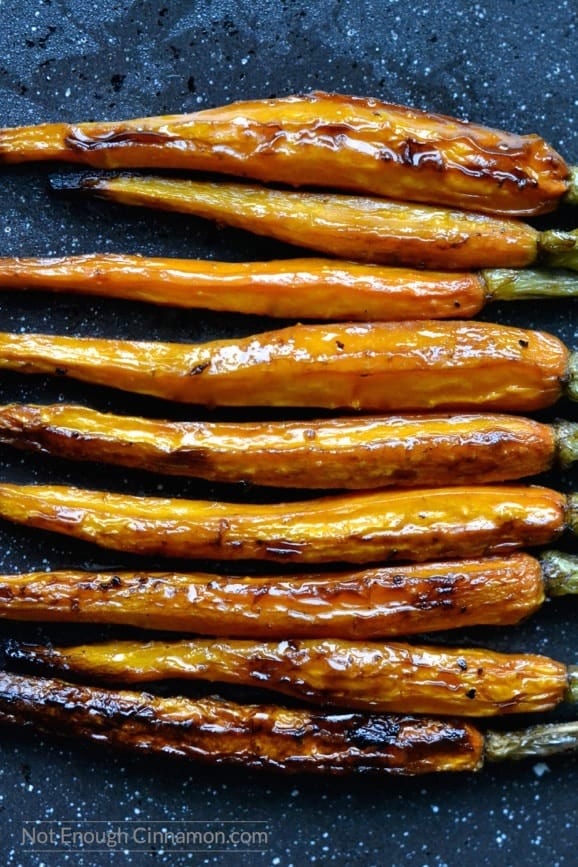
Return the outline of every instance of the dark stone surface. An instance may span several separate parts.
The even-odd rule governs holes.
[[[523,132],[539,131],[572,162],[578,162],[576,4],[515,0],[473,3],[440,1],[421,4],[319,0],[315,3],[234,0],[154,2],[62,0],[0,0],[0,125],[123,117],[192,110],[243,98],[277,95],[317,88],[378,96]],[[45,740],[24,732],[2,732],[0,844],[5,864],[90,865],[114,863],[165,864],[384,865],[431,867],[477,865],[575,865],[577,764],[570,759],[485,770],[480,775],[409,780],[307,780],[211,771],[164,761],[119,757],[97,749]],[[269,257],[289,252],[270,242],[182,217],[127,211],[104,204],[49,198],[45,187],[52,167],[33,166],[1,171],[0,255],[44,255],[112,251],[238,259]],[[270,834],[265,854],[192,853],[187,854],[25,853],[21,845],[22,821],[75,819],[148,822],[174,820],[263,821]],[[196,340],[250,332],[271,325],[242,317],[155,309],[118,302],[3,293],[0,300],[0,329],[142,338]],[[192,482],[162,481],[117,471],[103,476],[102,468],[25,457],[6,449],[0,451],[0,477],[5,480],[69,483],[122,490],[250,499],[265,494],[247,489],[232,491]],[[572,663],[577,657],[576,602],[554,602],[524,626],[509,630],[477,630],[447,639],[515,650],[536,650]],[[0,528],[0,571],[120,564],[119,555],[3,524]],[[169,411],[156,403],[54,380],[3,375],[0,379],[0,400],[79,400],[97,407],[154,414]],[[567,303],[487,308],[486,318],[546,328],[577,347],[578,306]],[[566,491],[573,487],[571,473],[548,480]],[[570,406],[557,411],[575,417]],[[187,409],[170,409],[185,418]],[[37,635],[30,627],[20,634]]]

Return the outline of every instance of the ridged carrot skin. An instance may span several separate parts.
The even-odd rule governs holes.
[[[249,184],[133,175],[105,176],[92,176],[53,178],[52,190],[70,193],[87,193],[122,204],[189,214],[332,256],[385,265],[463,271],[487,268],[519,268],[535,264],[542,255],[542,235],[533,227],[516,219],[407,203],[373,197],[283,190]],[[565,246],[574,252],[577,242],[572,233],[565,233]]]
[[[298,502],[260,505],[131,496],[65,487],[0,484],[0,517],[17,523],[50,530],[110,548],[145,555],[159,555],[183,558],[249,559],[293,563],[405,561],[422,561],[506,553],[522,547],[552,543],[568,526],[576,526],[576,504],[572,496],[566,497],[545,487],[490,486],[400,490],[345,494]]]
[[[518,416],[474,414],[420,415],[351,418],[343,417],[302,422],[168,422],[106,414],[71,404],[43,405],[0,405],[0,443],[69,459],[95,461],[173,475],[199,477],[220,482],[246,482],[259,485],[311,489],[437,486],[503,481],[537,475],[551,468],[578,428],[569,422],[557,428]]]
[[[43,290],[133,300],[186,308],[199,308],[284,318],[362,321],[398,321],[410,318],[429,319],[468,318],[477,314],[491,294],[482,275],[463,272],[435,272],[315,258],[239,263],[145,257],[136,255],[96,254],[52,259],[0,258],[0,286],[9,289]]]
[[[413,201],[437,203],[484,212],[529,215],[553,211],[570,187],[570,170],[560,155],[536,135],[520,136],[440,115],[360,97],[315,92],[307,95],[236,103],[191,114],[143,118],[125,121],[70,124],[62,123],[0,130],[0,162],[12,163],[30,160],[63,160],[107,168],[132,167],[165,168],[218,172],[299,186],[331,187]]]
[[[238,704],[213,698],[158,697],[146,693],[75,685],[48,678],[25,677],[2,671],[0,675],[0,723],[57,735],[77,738],[135,752],[192,759],[200,763],[288,773],[412,775],[440,771],[478,770],[484,760],[484,738],[478,730],[465,721],[437,720],[406,716],[382,716],[357,713],[327,713],[306,709],[289,709],[267,705]]]
[[[376,712],[415,713],[485,717],[511,713],[541,712],[553,709],[566,699],[571,676],[566,666],[547,657],[530,654],[505,654],[483,649],[445,648],[394,643],[345,641],[340,639],[284,640],[277,642],[262,642],[219,638],[164,641],[115,641],[67,647],[57,647],[13,642],[5,650],[8,660],[35,666],[60,676],[96,678],[106,683],[130,684],[169,679],[202,680],[262,687],[315,704]]]
[[[423,322],[297,325],[240,339],[219,340],[195,345],[155,342],[138,342],[28,334],[0,334],[0,369],[64,376],[175,401],[212,406],[298,406],[383,412],[462,409],[527,412],[553,405],[562,394],[565,383],[572,394],[572,355],[560,340],[546,333],[486,323],[429,321]]]
[[[225,637],[274,639],[293,638],[323,638],[368,639],[480,625],[513,625],[538,610],[545,600],[545,582],[540,561],[523,552],[508,556],[375,568],[352,572],[301,574],[297,576],[238,577],[203,573],[147,572],[100,572],[61,571],[0,577],[0,619],[31,621],[115,624],[159,630]]]

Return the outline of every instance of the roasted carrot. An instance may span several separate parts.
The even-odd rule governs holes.
[[[0,619],[27,621],[118,624],[151,629],[226,637],[276,639],[291,638],[321,638],[370,639],[478,625],[513,625],[537,611],[547,597],[578,593],[578,558],[552,550],[537,559],[525,553],[455,561],[383,567],[352,572],[267,576],[227,576],[203,573],[149,572],[105,572],[61,571],[0,576]]]
[[[178,678],[259,687],[319,705],[377,712],[416,713],[481,717],[552,710],[563,702],[578,702],[578,666],[566,666],[545,656],[530,654],[505,654],[483,649],[445,648],[394,643],[350,641],[338,639],[285,640],[273,642],[215,638],[165,641],[114,641],[63,647],[9,641],[3,650],[9,663],[36,667],[59,676],[85,677],[108,683],[130,684]]]
[[[22,676],[2,671],[0,675],[0,722],[58,735],[71,736],[139,752],[184,757],[208,764],[277,771],[340,774],[373,772],[399,774],[412,774],[451,770],[476,770],[482,765],[484,754],[484,737],[467,722],[399,716],[395,717],[350,713],[330,714],[308,709],[289,709],[264,705],[243,705],[212,698],[161,697],[125,690],[121,691],[69,684],[58,680]]]
[[[365,321],[377,320],[392,321],[414,318],[448,318],[473,316],[481,309],[487,296],[493,293],[491,278],[486,279],[479,274],[422,271],[313,258],[266,262],[229,263],[198,260],[154,259],[140,256],[116,255],[90,255],[57,259],[0,259],[0,286],[13,289],[35,289],[129,299],[182,307],[196,307],[284,318]],[[561,275],[550,278],[549,272],[536,273],[536,281],[553,288],[560,278],[570,291],[575,278]],[[514,284],[524,272],[513,269],[509,273]],[[497,290],[507,282],[498,276]]]
[[[550,544],[567,528],[578,528],[576,495],[566,496],[544,487],[488,486],[401,490],[343,494],[299,502],[260,505],[131,496],[65,487],[0,484],[0,517],[17,523],[49,530],[93,542],[104,547],[146,555],[151,554],[185,558],[248,559],[294,563],[402,561],[420,561],[508,552],[525,546]]]
[[[54,258],[0,258],[0,287],[15,290],[40,290],[125,299],[186,308],[203,308],[275,317],[345,321],[400,321],[406,319],[468,318],[476,315],[488,302],[534,298],[574,297],[578,295],[578,279],[573,272],[560,270],[498,269],[479,272],[438,272],[314,258],[238,263],[146,257],[138,255],[95,254]]]
[[[484,212],[529,215],[553,211],[562,200],[573,203],[577,198],[575,174],[556,151],[536,135],[521,136],[439,115],[365,98],[315,92],[308,95],[240,102],[191,114],[143,118],[125,121],[70,124],[60,123],[0,130],[0,162],[11,163],[33,160],[63,160],[100,167],[145,167],[211,171],[300,186],[332,187],[411,201],[437,203]]]
[[[502,218],[426,205],[415,205],[372,197],[283,190],[243,183],[206,181],[135,175],[84,175],[79,177],[67,176],[52,178],[52,189],[61,192],[86,193],[120,203],[190,214],[336,257],[381,264],[458,271],[489,268],[520,268],[541,262],[553,267],[578,268],[578,236],[576,232],[542,231],[512,218]]]
[[[342,417],[324,420],[251,422],[172,422],[105,414],[79,406],[62,404],[46,405],[0,405],[0,443],[69,459],[96,461],[174,475],[198,477],[221,482],[244,482],[275,487],[368,489],[388,486],[421,487],[502,481],[537,475],[557,464],[570,465],[578,458],[578,424],[563,421],[550,426],[524,417],[486,414],[418,415],[352,418]]]
[[[468,721],[420,717],[351,713],[329,713],[307,709],[291,709],[266,705],[243,705],[214,698],[159,697],[147,693],[76,685],[57,680],[0,672],[0,723],[63,737],[71,737],[139,753],[192,759],[208,765],[223,765],[285,773],[414,775],[435,772],[480,770],[485,763],[538,758],[578,751],[578,722],[556,723],[534,726],[515,731],[487,731],[482,733]]]
[[[0,369],[64,376],[177,401],[215,406],[290,406],[340,408],[378,412],[464,409],[527,412],[554,404],[564,391],[573,398],[578,392],[575,382],[575,358],[557,337],[541,332],[486,323],[429,321],[423,322],[297,325],[240,339],[218,340],[202,344],[140,342],[14,333],[0,334]]]

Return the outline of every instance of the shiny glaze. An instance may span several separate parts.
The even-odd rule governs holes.
[[[335,637],[357,639],[409,634],[483,624],[507,625],[519,622],[537,610],[544,601],[544,584],[540,563],[528,554],[516,553],[509,556],[368,569],[363,571],[289,576],[243,577],[196,573],[95,573],[72,571],[0,576],[0,618],[56,622],[120,624],[146,628],[214,636],[270,639]]]
[[[51,679],[26,677],[0,671],[0,722],[60,736],[74,737],[132,751],[191,759],[208,765],[234,765],[244,768],[292,773],[303,772],[319,774],[382,773],[410,775],[440,771],[477,770],[483,764],[483,736],[470,724],[460,721],[347,713],[331,714],[305,709],[294,710],[266,705],[242,705],[213,698],[158,697],[143,693],[74,685]]]
[[[427,415],[350,418],[338,418],[300,422],[168,422],[98,413],[91,409],[65,404],[43,406],[19,405],[0,406],[0,443],[70,459],[95,461],[175,475],[199,477],[211,480],[310,489],[436,486],[509,480],[537,475],[550,468],[558,451],[554,428],[526,418],[500,415]]]
[[[461,271],[486,268],[512,268],[528,266],[536,261],[539,255],[539,233],[533,227],[518,220],[365,196],[290,191],[248,184],[132,175],[106,176],[95,175],[53,182],[54,189],[81,190],[119,203],[189,214],[333,256],[387,265]]]
[[[404,561],[422,561],[455,557],[474,557],[492,553],[506,553],[524,546],[550,544],[565,528],[566,497],[544,487],[489,486],[383,491],[360,494],[350,493],[300,502],[269,504],[242,504],[133,496],[62,487],[0,484],[0,517],[32,527],[39,527],[122,551],[186,558],[249,559],[294,563]]]
[[[0,259],[0,286],[12,289],[34,289],[128,299],[187,308],[202,308],[284,318],[365,321],[396,321],[412,318],[420,319],[467,318],[482,310],[488,291],[480,275],[465,273],[433,272],[313,258],[263,262],[236,263],[147,257],[135,255],[96,254],[72,257],[31,259],[27,258]]]
[[[440,115],[360,97],[315,92],[308,95],[240,102],[191,114],[83,124],[55,124],[0,130],[0,163],[44,159],[59,159],[102,167],[153,167],[219,172],[294,185],[333,187],[412,201],[432,202],[485,212],[527,215],[552,211],[568,187],[568,168],[560,155],[536,135],[520,136]]]
[[[563,702],[568,685],[566,666],[546,657],[529,654],[505,654],[483,649],[445,648],[397,643],[355,642],[338,639],[284,640],[277,642],[262,642],[219,638],[169,641],[115,641],[61,648],[41,645],[13,644],[7,651],[8,659],[48,669],[51,673],[97,678],[105,682],[134,683],[177,678],[241,684],[266,688],[316,704],[371,711],[472,716],[547,711]]]
[[[526,412],[552,405],[561,396],[563,383],[568,378],[569,352],[559,339],[546,333],[486,323],[429,321],[423,322],[297,325],[244,338],[215,341],[196,345],[155,342],[139,342],[26,334],[0,334],[0,368],[29,373],[49,373],[182,402],[221,406],[298,406],[351,409],[382,412],[421,410],[466,409]]]

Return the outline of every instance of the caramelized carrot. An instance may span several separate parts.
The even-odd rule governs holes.
[[[397,321],[409,318],[437,319],[474,316],[482,308],[487,297],[494,294],[491,275],[487,280],[480,274],[433,272],[313,258],[266,262],[227,263],[205,260],[157,259],[140,256],[99,254],[55,259],[0,259],[0,286],[12,289],[32,289],[120,298],[188,308],[202,308],[284,318],[365,321]],[[546,292],[554,292],[562,280],[535,272],[535,284],[543,285]],[[516,282],[521,272],[508,271],[510,282]],[[507,285],[502,276],[497,285]]]
[[[396,643],[356,642],[335,639],[285,640],[275,643],[220,638],[164,641],[114,641],[68,647],[47,646],[11,641],[5,651],[8,660],[43,669],[59,676],[96,678],[105,682],[129,684],[176,678],[262,687],[315,704],[367,711],[472,716],[478,717],[552,710],[564,701],[578,702],[578,667],[567,667],[547,657],[530,654],[505,654],[483,649],[444,648]]]
[[[266,705],[242,705],[214,698],[159,697],[148,693],[74,685],[59,680],[20,675],[2,671],[0,675],[0,723],[60,737],[70,737],[139,753],[191,759],[209,765],[227,765],[285,773],[414,775],[435,772],[480,770],[485,762],[539,758],[578,751],[578,724],[574,722],[539,725],[515,731],[481,731],[464,720],[354,713],[327,713],[318,710],[285,708]]]
[[[0,517],[17,523],[49,530],[127,552],[187,558],[248,559],[294,563],[402,561],[420,561],[508,552],[525,546],[550,544],[568,527],[577,528],[576,496],[566,497],[548,488],[489,486],[383,491],[361,494],[351,493],[299,502],[260,505],[131,496],[64,487],[0,484]]]
[[[421,487],[502,481],[536,475],[549,470],[555,463],[572,464],[578,457],[578,425],[566,421],[550,426],[524,417],[500,415],[419,415],[353,418],[341,417],[324,420],[252,422],[170,422],[105,414],[80,406],[61,404],[47,405],[0,405],[0,443],[69,459],[96,461],[168,474],[197,477],[224,482],[246,482],[277,487],[369,489],[388,486]]]
[[[157,697],[150,694],[74,685],[57,680],[22,676],[2,671],[0,675],[0,722],[58,735],[70,736],[139,752],[184,757],[212,765],[234,765],[249,769],[328,774],[366,773],[417,774],[438,771],[476,770],[483,763],[483,736],[472,726],[464,721],[434,720],[404,716],[393,717],[352,713],[329,714],[309,709],[290,709],[265,705],[243,705],[212,698]]]
[[[86,193],[124,204],[186,213],[336,257],[389,265],[460,271],[487,268],[520,268],[542,261],[559,267],[578,268],[577,237],[575,233],[556,231],[539,232],[531,226],[512,218],[507,219],[464,211],[455,211],[427,205],[412,205],[391,200],[351,195],[288,191],[243,183],[221,182],[132,175],[103,176],[67,176],[52,179],[52,188],[58,192]]]
[[[536,298],[575,297],[578,293],[578,279],[572,272],[531,269],[497,269],[480,272],[438,272],[314,258],[238,263],[146,257],[138,255],[95,254],[54,258],[0,258],[0,287],[15,290],[40,290],[125,299],[186,308],[202,308],[284,318],[362,321],[401,321],[405,319],[469,318],[475,315],[490,301]]]
[[[218,406],[290,406],[340,408],[380,412],[465,409],[527,412],[554,404],[565,390],[571,398],[575,393],[574,357],[556,337],[540,332],[485,323],[429,321],[423,322],[299,325],[239,339],[220,340],[197,345],[123,341],[27,334],[0,334],[0,368],[30,373],[49,373],[177,401]]]
[[[539,560],[524,553],[492,557],[328,573],[257,577],[175,572],[101,572],[63,571],[0,576],[0,619],[30,621],[118,624],[159,630],[225,637],[274,639],[293,638],[323,638],[368,639],[450,629],[474,625],[512,625],[538,610],[546,597],[578,593],[578,558],[558,552],[547,552]]]
[[[488,213],[531,215],[554,210],[562,199],[575,200],[574,174],[559,154],[536,135],[520,136],[436,114],[389,104],[373,99],[317,92],[302,96],[240,102],[191,114],[143,118],[125,121],[70,124],[62,123],[0,130],[0,162],[12,163],[30,160],[65,160],[104,168],[133,167],[166,168],[218,172],[293,185],[330,187],[412,201],[436,203]]]

